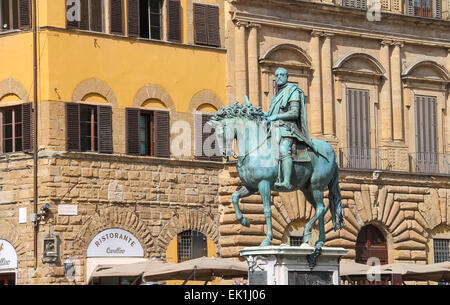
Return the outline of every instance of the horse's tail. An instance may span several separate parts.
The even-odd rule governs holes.
[[[342,204],[341,194],[338,180],[339,180],[338,166],[336,165],[332,178],[328,185],[329,193],[329,206],[332,216],[333,226],[335,231],[344,228],[344,212]]]

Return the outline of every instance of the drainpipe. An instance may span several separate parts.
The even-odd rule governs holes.
[[[33,143],[34,179],[34,214],[37,215],[38,213],[38,79],[37,50],[37,8],[36,10],[37,1],[33,0],[32,14],[33,30],[33,80],[34,94],[33,116],[34,124],[33,128],[34,132]],[[38,233],[39,229],[37,217],[34,226],[34,269],[37,270],[38,260]]]

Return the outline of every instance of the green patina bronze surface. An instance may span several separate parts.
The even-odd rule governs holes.
[[[241,214],[238,203],[240,199],[259,192],[262,198],[267,226],[266,237],[260,246],[269,246],[273,236],[271,214],[271,191],[288,192],[299,190],[303,192],[307,201],[311,203],[315,209],[315,214],[305,226],[304,235],[304,244],[308,243],[311,237],[311,229],[315,222],[319,220],[319,237],[314,246],[318,249],[322,248],[325,239],[324,216],[327,209],[323,201],[323,191],[327,186],[329,190],[329,206],[332,216],[334,230],[340,230],[344,224],[344,216],[338,180],[338,166],[336,162],[336,155],[332,146],[327,142],[310,138],[307,127],[303,91],[295,85],[287,83],[288,75],[285,69],[279,68],[276,73],[277,94],[273,97],[269,112],[265,113],[259,108],[254,107],[249,101],[242,105],[236,104],[220,109],[217,113],[208,123],[215,129],[216,143],[220,154],[225,157],[236,156],[232,147],[235,139],[238,149],[238,158],[237,169],[242,183],[232,195],[232,200],[235,210],[237,221],[246,227],[250,226],[249,220]],[[293,159],[292,155],[298,153],[291,150],[300,148],[309,154],[308,158]]]

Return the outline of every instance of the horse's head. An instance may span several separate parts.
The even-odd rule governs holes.
[[[220,154],[226,158],[235,155],[233,148],[233,143],[236,138],[243,135],[256,136],[255,130],[262,124],[260,123],[266,124],[266,117],[264,112],[259,108],[254,107],[247,99],[247,103],[240,105],[237,102],[232,105],[219,109],[216,115],[212,117],[208,124],[215,129],[217,144]],[[240,152],[244,152],[244,149],[239,149]],[[247,139],[244,141],[248,141],[248,137]]]
[[[234,156],[233,143],[235,136],[235,129],[232,123],[232,119],[226,118],[219,118],[216,116],[210,119],[211,120],[206,123],[213,128],[216,138],[216,144],[218,148],[219,154],[225,158],[231,157],[229,156]]]

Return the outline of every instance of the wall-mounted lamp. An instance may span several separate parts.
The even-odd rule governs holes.
[[[41,213],[35,214],[36,213],[32,213],[30,216],[30,220],[36,225],[37,225],[38,221],[43,221],[48,215],[50,211],[50,206],[48,203],[46,204],[40,208]]]

